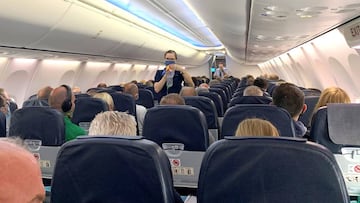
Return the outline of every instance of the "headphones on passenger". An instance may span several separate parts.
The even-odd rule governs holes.
[[[61,106],[63,112],[69,112],[71,110],[72,106],[72,95],[71,88],[67,85],[62,85],[60,86],[66,88],[66,98],[63,102]]]

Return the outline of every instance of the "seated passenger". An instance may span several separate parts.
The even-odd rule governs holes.
[[[83,129],[76,125],[71,121],[72,114],[75,108],[75,97],[73,93],[72,92],[70,87],[66,85],[61,85],[53,90],[49,98],[49,105],[60,112],[64,115],[65,133],[65,140],[68,141],[74,139],[78,136],[82,135],[86,135],[86,133]]]
[[[42,203],[45,199],[45,194],[44,187],[42,181],[40,168],[38,163],[33,154],[29,152],[24,148],[16,144],[8,138],[1,138],[0,143],[0,202],[13,203]]]
[[[114,104],[112,96],[108,93],[106,92],[103,92],[99,93],[95,93],[92,97],[101,99],[107,104],[109,111],[113,111],[114,109]]]
[[[251,85],[249,86],[244,89],[243,96],[263,96],[263,92],[259,87],[254,85]]]
[[[138,126],[139,131],[139,135],[142,135],[142,132],[145,115],[147,111],[147,110],[144,106],[137,104],[135,105],[136,111],[136,115]],[[133,83],[127,83],[129,84],[125,84],[123,92],[128,94],[132,95],[135,101],[139,99],[139,90],[137,85]]]
[[[250,119],[246,119],[240,122],[235,133],[235,136],[279,136],[278,130],[277,129],[271,122],[261,119],[256,118],[252,118]]]
[[[53,89],[52,87],[48,86],[42,88],[38,91],[37,95],[37,99],[41,100],[45,100],[47,101],[50,96],[51,92]]]
[[[298,137],[303,137],[307,131],[307,129],[304,124],[300,121],[298,121],[300,114],[304,113],[306,111],[307,107],[305,103],[305,96],[303,92],[296,86],[294,84],[288,83],[282,83],[275,89],[272,96],[273,96],[273,104],[277,106],[285,109],[288,111],[294,122],[295,134]]]
[[[98,88],[107,88],[107,84],[103,82],[102,82],[98,84],[97,87]]]
[[[162,98],[160,102],[160,105],[185,105],[185,100],[178,94],[175,93],[171,93],[167,95]]]
[[[322,92],[316,105],[314,109],[314,112],[316,112],[320,107],[327,106],[328,103],[351,103],[350,97],[348,95],[344,90],[338,87],[331,87],[327,88],[323,91]]]
[[[136,122],[134,117],[124,112],[112,111],[107,111],[97,114],[96,116],[91,123],[89,129],[89,135],[117,135],[136,136]]]
[[[80,87],[76,86],[74,86],[73,88],[72,86],[72,91],[74,95],[81,94],[82,93]]]
[[[190,87],[184,86],[180,91],[179,95],[183,97],[186,96],[197,96],[197,93],[194,87]]]

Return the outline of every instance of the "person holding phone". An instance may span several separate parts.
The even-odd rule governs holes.
[[[164,59],[165,59],[164,63],[165,67],[163,70],[158,70],[156,73],[155,78],[154,89],[157,94],[158,92],[158,96],[159,102],[163,96],[168,94],[171,93],[179,93],[182,87],[182,83],[184,82],[186,86],[194,87],[194,84],[191,78],[191,77],[183,67],[177,64],[176,65],[177,56],[176,52],[172,50],[169,50],[164,53]]]

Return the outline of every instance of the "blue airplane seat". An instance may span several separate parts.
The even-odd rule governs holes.
[[[222,100],[223,106],[223,111],[225,112],[227,110],[227,106],[229,101],[224,90],[219,88],[214,88],[210,87],[209,90],[211,92],[215,92],[219,94]]]
[[[91,122],[95,117],[98,113],[109,110],[108,109],[106,102],[98,98],[88,97],[80,97],[75,100],[75,109],[73,113],[72,120],[72,122],[78,125],[81,122]]]
[[[79,94],[75,94],[75,97],[76,99],[82,97],[90,97],[92,96],[86,93],[81,93]]]
[[[208,129],[205,117],[203,113],[198,109],[194,107],[181,105],[166,105],[162,106],[160,105],[152,108],[148,110],[145,116],[143,128],[143,135],[144,137],[157,143],[158,143],[160,147],[164,143],[180,143],[184,144],[184,150],[191,151],[205,151],[209,145],[209,136]]]
[[[51,203],[71,203],[94,202],[111,203],[115,202],[138,203],[158,202],[161,203],[171,203],[175,202],[174,198],[173,183],[169,161],[166,155],[157,144],[138,136],[113,136],[109,137],[81,137],[75,140],[65,143],[60,149],[58,154],[51,186]]]
[[[310,140],[325,146],[326,147],[335,154],[340,154],[342,153],[341,149],[344,147],[359,147],[360,143],[358,134],[359,122],[358,116],[360,112],[360,104],[327,104],[327,107],[322,107],[314,114],[311,127],[309,140]]]
[[[186,105],[192,106],[197,108],[202,111],[206,118],[208,128],[211,129],[217,129],[219,125],[218,124],[218,117],[216,108],[214,102],[210,99],[206,97],[200,96],[186,96],[188,97],[183,97],[185,101]]]
[[[299,119],[305,126],[310,127],[311,127],[311,118],[313,114],[314,109],[319,99],[319,96],[305,96],[305,104],[307,105],[307,109],[304,113],[300,115]]]
[[[235,105],[240,104],[270,104],[272,102],[272,98],[263,96],[238,96],[233,98],[232,98],[228,105],[228,109],[229,108]]]
[[[49,106],[48,102],[49,101],[44,99],[40,99],[34,98],[36,99],[29,99],[23,102],[22,107],[38,106],[43,107],[47,107]]]
[[[109,88],[116,91],[122,92],[123,91],[123,87],[119,85],[112,85],[107,87]]]
[[[150,90],[146,89],[139,89],[139,97],[137,101],[136,99],[136,104],[141,105],[147,108],[150,108],[154,107],[155,103],[154,105],[154,96],[152,92]]]
[[[327,114],[328,114],[326,105],[323,107],[319,108],[315,114],[313,115],[311,125],[312,126],[310,130],[309,140],[320,144],[325,146],[331,151],[334,153],[341,153],[341,145],[338,145],[334,143],[330,140],[328,126]]]
[[[4,113],[0,112],[0,137],[6,137],[6,117]]]
[[[227,101],[230,101],[232,94],[229,89],[229,87],[223,84],[213,84],[215,85],[211,85],[210,88],[217,88],[222,89],[225,93]]]
[[[288,112],[284,109],[273,105],[259,104],[240,104],[229,108],[225,113],[222,125],[221,134],[221,138],[224,138],[226,136],[234,136],[238,125],[241,121],[247,118],[261,118],[269,121],[278,129],[280,136],[290,137],[294,137],[295,133],[292,119]]]
[[[62,114],[58,111],[49,107],[40,107],[37,106],[33,107],[28,107],[19,109],[14,112],[11,117],[10,127],[9,132],[9,136],[15,136],[19,137],[23,139],[35,139],[42,140],[42,145],[47,146],[57,146],[62,145],[65,141],[65,134],[64,119]]]
[[[200,92],[199,91],[198,96],[202,96],[206,97],[210,99],[214,102],[217,112],[218,117],[223,117],[224,112],[222,99],[221,97],[218,93],[214,92]]]
[[[112,96],[114,102],[115,110],[123,112],[126,112],[136,117],[136,106],[135,101],[132,95],[124,93],[116,92],[110,93],[111,97]]]
[[[10,101],[9,104],[9,108],[11,113],[15,112],[14,111],[18,109],[18,106],[16,102],[12,101]]]
[[[349,203],[349,198],[341,171],[332,153],[324,147],[315,143],[309,142],[303,139],[294,138],[272,137],[228,137],[211,145],[205,153],[201,166],[198,185],[197,197],[198,203],[213,203],[224,202],[228,203],[243,202],[271,203],[284,202],[336,202]]]

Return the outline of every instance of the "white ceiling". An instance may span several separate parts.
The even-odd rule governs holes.
[[[80,60],[97,59],[116,61],[140,60],[156,62],[165,49],[171,48],[178,50],[187,63],[194,66],[205,63],[208,58],[205,54],[225,50],[228,55],[241,63],[256,64],[275,57],[344,23],[360,15],[360,0],[264,0],[231,0],[215,1],[187,0],[186,2],[169,0],[121,0],[126,2],[127,8],[139,16],[135,17],[102,0],[31,0],[27,1],[19,0],[1,0],[0,5],[0,25],[2,29],[0,37],[0,55],[16,56],[26,56],[61,57],[65,55],[72,56]],[[162,28],[157,28],[153,25],[145,25],[139,21],[154,21]],[[173,41],[179,37],[164,35],[164,30],[177,35],[184,39]],[[183,44],[183,40],[190,42]]]

